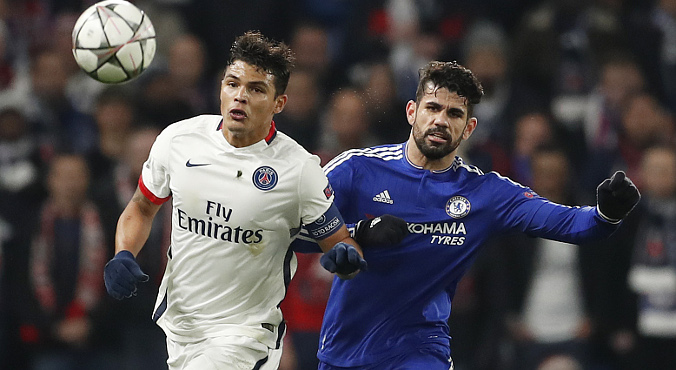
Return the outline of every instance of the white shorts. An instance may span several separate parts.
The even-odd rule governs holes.
[[[169,370],[274,370],[278,369],[281,357],[282,349],[281,342],[279,349],[273,349],[252,338],[241,336],[225,336],[223,337],[210,338],[197,342],[185,343],[172,341],[167,337],[167,344],[168,358],[167,362]]]

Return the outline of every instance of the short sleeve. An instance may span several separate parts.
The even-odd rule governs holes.
[[[308,224],[315,221],[328,210],[333,201],[333,190],[329,184],[327,178],[319,164],[319,158],[316,156],[311,156],[305,161],[302,172],[299,187],[301,220],[303,224]]]
[[[170,143],[170,136],[165,130],[156,139],[152,147],[148,158],[144,164],[139,182],[139,188],[144,195],[155,204],[162,204],[171,197],[169,168],[168,163]]]

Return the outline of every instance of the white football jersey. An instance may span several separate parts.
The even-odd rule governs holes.
[[[144,195],[157,204],[172,198],[172,228],[169,258],[156,303],[153,318],[172,341],[191,342],[201,338],[228,335],[243,335],[255,338],[274,349],[281,334],[282,314],[278,306],[286,294],[286,289],[297,268],[296,257],[288,246],[302,224],[313,223],[326,212],[333,200],[333,193],[319,164],[319,158],[309,153],[289,137],[272,127],[267,138],[248,147],[236,148],[227,142],[221,131],[221,115],[203,115],[172,124],[159,135],[143,168],[139,186]]]

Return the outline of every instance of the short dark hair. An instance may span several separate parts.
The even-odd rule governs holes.
[[[467,68],[459,64],[455,61],[451,62],[446,62],[432,61],[419,70],[419,81],[416,93],[416,102],[419,103],[425,93],[425,90],[429,82],[432,82],[435,91],[441,88],[446,88],[451,92],[455,92],[460,96],[466,98],[468,109],[468,117],[472,115],[474,105],[479,104],[483,95],[483,88],[481,84],[471,71]]]
[[[238,60],[245,62],[262,70],[274,76],[275,96],[279,96],[285,92],[291,71],[294,66],[294,57],[292,51],[285,43],[272,40],[265,37],[258,31],[248,31],[236,39],[233,43],[230,49],[230,57],[227,64],[229,66]]]

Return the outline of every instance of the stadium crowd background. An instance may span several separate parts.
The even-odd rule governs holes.
[[[409,129],[404,112],[405,101],[414,98],[418,69],[430,60],[455,60],[471,69],[483,83],[486,95],[475,111],[480,125],[461,153],[467,163],[508,176],[554,201],[570,204],[595,204],[595,186],[618,168],[626,171],[645,197],[617,235],[597,245],[550,248],[549,243],[514,235],[490,243],[457,288],[450,324],[456,369],[673,369],[676,364],[676,161],[674,130],[676,106],[676,0],[251,0],[155,0],[133,1],[151,17],[157,31],[158,51],[151,68],[131,83],[111,87],[95,82],[78,69],[71,54],[71,30],[80,12],[95,1],[57,0],[0,0],[0,369],[163,369],[164,337],[150,319],[168,242],[170,208],[165,206],[138,261],[151,278],[134,299],[118,302],[108,297],[103,286],[103,265],[113,254],[113,235],[118,215],[134,191],[142,165],[157,132],[171,123],[200,113],[218,113],[218,86],[231,41],[250,28],[290,44],[298,60],[288,88],[289,104],[276,118],[277,127],[326,161],[346,149],[407,140]],[[330,280],[313,255],[299,255],[299,270],[283,305],[289,329],[282,370],[311,368]]]

